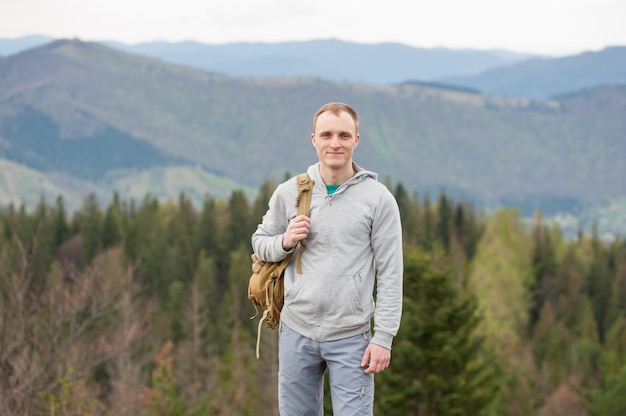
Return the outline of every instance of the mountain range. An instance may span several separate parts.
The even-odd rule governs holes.
[[[314,77],[333,81],[382,85],[400,83],[409,80],[431,81],[445,76],[472,76],[486,70],[522,61],[535,56],[499,50],[479,50],[435,48],[417,48],[395,43],[371,44],[362,44],[331,39],[309,41],[274,43],[235,43],[214,45],[190,41],[173,43],[158,41],[135,44],[128,44],[104,40],[99,43],[134,54],[156,58],[163,61],[201,69],[234,77],[252,77],[256,78],[279,77]],[[8,56],[56,40],[48,37],[38,35],[12,39],[0,39],[0,56]]]
[[[411,81],[448,85],[492,95],[545,99],[575,90],[602,85],[626,84],[626,46],[612,46],[599,51],[589,51],[570,56],[554,57],[518,53],[502,50],[482,50],[435,48],[418,48],[396,43],[362,44],[330,39],[297,42],[208,44],[191,41],[173,43],[160,41],[131,44],[109,41],[98,42],[108,46],[134,54],[156,58],[166,62],[197,68],[234,77],[268,78],[273,77],[311,77],[340,82],[392,85]],[[53,41],[50,37],[35,35],[12,39],[0,39],[0,56],[7,56]]]
[[[98,43],[61,39],[0,58],[0,204],[21,198],[31,204],[44,194],[49,200],[62,193],[71,207],[79,206],[82,197],[91,192],[106,200],[115,190],[125,197],[141,198],[148,192],[164,198],[184,191],[197,203],[207,193],[225,197],[237,187],[252,195],[261,183],[270,178],[280,180],[288,172],[297,173],[316,160],[309,144],[313,111],[329,100],[353,103],[361,115],[361,140],[355,161],[379,173],[382,181],[398,182],[420,195],[435,195],[440,190],[472,200],[484,207],[516,206],[528,215],[537,209],[547,214],[579,212],[626,196],[626,85],[603,85],[569,92],[549,99],[531,99],[482,94],[470,89],[418,81],[384,85],[329,80],[316,77],[236,77],[146,57]]]
[[[532,56],[525,54],[518,54],[502,51],[455,50],[443,48],[417,48],[395,43],[361,44],[331,39],[309,41],[274,43],[240,43],[213,45],[191,42],[172,43],[154,42],[132,45],[110,42],[105,42],[110,46],[136,54],[153,57],[170,62],[237,77],[313,77],[340,82],[363,83],[379,85],[400,83],[409,80],[432,81],[442,77],[477,75],[486,70],[522,61]]]
[[[515,97],[543,98],[599,85],[626,84],[626,47],[610,47],[599,51],[558,58],[513,53],[499,50],[454,50],[442,48],[425,49],[390,43],[369,45],[352,43],[331,39],[313,41],[270,44],[258,43],[245,43],[210,45],[193,42],[172,43],[155,42],[132,45],[108,42],[110,46],[133,53],[158,58],[164,61],[226,74],[237,77],[295,77],[312,76],[332,81],[384,85],[415,81],[435,83],[477,90],[485,94]]]

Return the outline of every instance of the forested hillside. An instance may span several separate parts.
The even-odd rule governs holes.
[[[206,197],[200,209],[195,209],[186,195],[165,203],[148,196],[140,204],[116,196],[102,209],[93,195],[85,198],[80,209],[70,216],[61,197],[51,204],[42,201],[33,211],[16,205],[0,212],[0,415],[33,414],[116,415],[276,415],[276,332],[264,330],[261,360],[255,360],[256,321],[248,319],[255,312],[247,297],[247,282],[250,272],[250,236],[263,215],[275,183],[267,180],[251,203],[242,191],[233,191],[227,200]],[[547,227],[538,215],[531,228],[526,228],[518,211],[504,208],[488,216],[464,199],[455,200],[442,192],[435,200],[408,191],[404,184],[389,185],[399,204],[404,230],[404,311],[400,331],[395,340],[391,367],[376,378],[377,415],[625,415],[626,408],[626,244],[621,239],[605,246],[595,234],[566,242],[556,228]]]
[[[538,210],[544,213],[573,212],[626,195],[626,148],[622,143],[626,128],[626,87],[599,87],[548,100],[508,99],[418,83],[382,87],[302,78],[250,79],[232,78],[131,55],[98,44],[73,41],[59,41],[0,60],[0,154],[9,168],[29,172],[25,177],[10,169],[0,186],[3,202],[25,200],[32,208],[42,193],[52,202],[60,188],[68,193],[67,206],[76,207],[81,201],[68,196],[95,193],[99,201],[107,203],[115,190],[124,198],[142,199],[148,192],[163,199],[184,190],[198,207],[205,194],[227,197],[231,189],[255,190],[265,177],[281,178],[285,172],[300,172],[316,159],[309,142],[312,113],[325,102],[339,100],[351,103],[361,112],[361,140],[355,161],[389,179],[402,181],[409,190],[436,195],[443,188],[449,195],[463,196],[489,209],[505,206],[519,207],[526,216]]]

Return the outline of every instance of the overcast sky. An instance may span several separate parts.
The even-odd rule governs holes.
[[[110,40],[132,43],[161,40],[174,42],[188,40],[217,44],[242,41],[251,42],[276,42],[334,38],[347,41],[365,43],[395,42],[417,47],[437,47],[505,50],[560,56],[617,45],[626,46],[626,0],[310,0],[306,1],[292,0],[38,0],[0,0],[0,38],[12,38],[34,34],[46,35],[57,38],[78,38],[91,41]]]

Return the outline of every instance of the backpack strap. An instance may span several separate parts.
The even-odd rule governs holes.
[[[310,216],[310,207],[312,195],[312,190],[313,182],[307,172],[297,175],[298,195],[296,201],[296,205],[298,208],[297,215],[303,215]],[[298,274],[302,274],[301,261],[301,256],[306,248],[306,244],[304,240],[301,240],[300,243],[301,247],[300,247],[296,256],[296,271]]]

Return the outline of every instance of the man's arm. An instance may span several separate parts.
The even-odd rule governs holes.
[[[373,222],[371,240],[374,253],[377,271],[376,294],[376,307],[374,317],[374,335],[371,342],[390,350],[393,338],[397,333],[400,323],[402,307],[403,262],[402,245],[402,231],[398,206],[392,194],[386,190],[381,196],[381,200]]]

